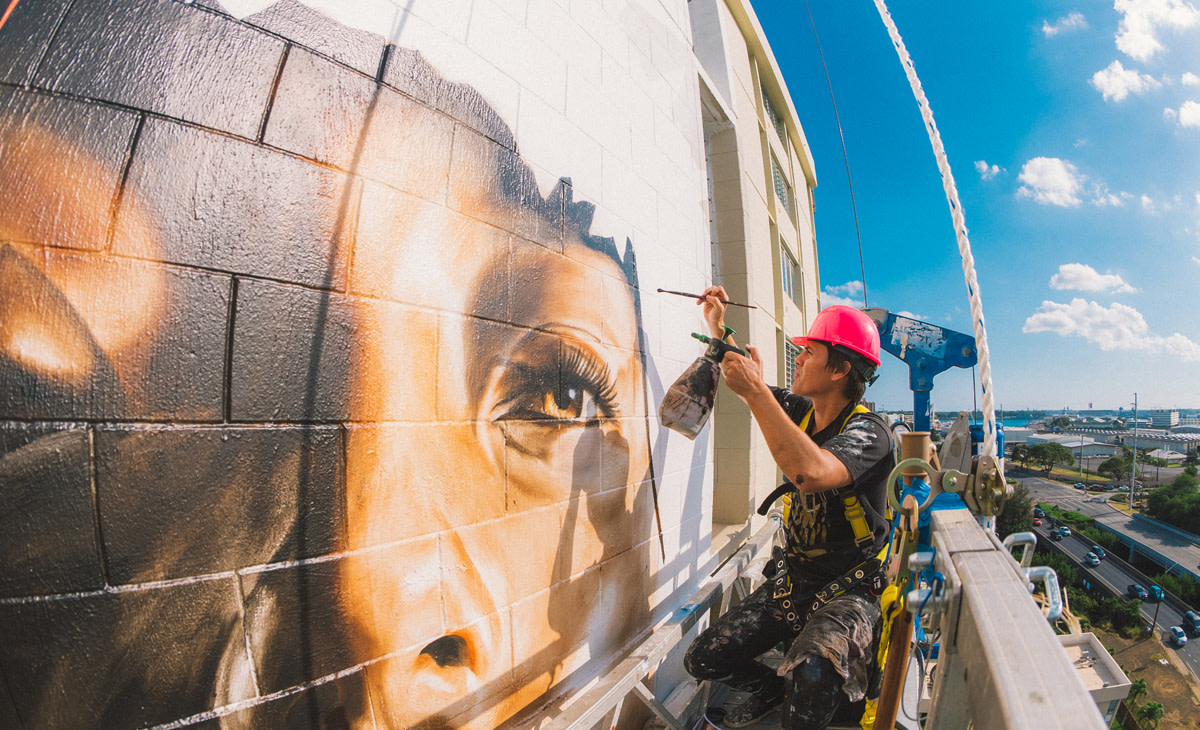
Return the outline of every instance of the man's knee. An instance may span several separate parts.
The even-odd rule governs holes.
[[[820,691],[830,688],[836,690],[840,688],[841,678],[831,661],[824,657],[816,656],[810,656],[793,669],[793,681],[798,690]]]
[[[708,640],[708,632],[704,633],[692,642],[687,651],[684,658],[684,667],[689,674],[697,679],[704,680],[715,680],[726,676],[729,672],[721,668],[719,660],[719,646]]]

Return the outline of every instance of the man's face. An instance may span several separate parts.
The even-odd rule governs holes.
[[[829,368],[828,355],[829,351],[827,344],[814,340],[804,340],[794,361],[796,366],[790,390],[797,395],[813,396],[826,392],[835,385],[833,378],[834,372]]]

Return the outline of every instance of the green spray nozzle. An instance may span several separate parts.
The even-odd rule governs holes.
[[[744,357],[748,356],[745,351],[727,343],[722,340],[698,333],[691,333],[692,337],[708,345],[708,351],[704,354],[711,359],[720,362],[726,353],[731,352],[735,353]]]

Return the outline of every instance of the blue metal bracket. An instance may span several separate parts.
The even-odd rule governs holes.
[[[914,431],[930,431],[932,422],[932,403],[930,395],[934,376],[952,367],[967,368],[974,366],[978,361],[975,337],[895,314],[879,307],[865,310],[879,329],[882,348],[908,365],[910,373],[910,388],[914,395]]]

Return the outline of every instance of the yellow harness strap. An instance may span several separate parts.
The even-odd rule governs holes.
[[[845,515],[851,526],[855,537],[856,544],[861,547],[873,541],[873,534],[866,519],[865,512],[857,496],[852,489],[841,488],[833,492],[843,500]],[[859,403],[848,415],[844,420],[838,434],[844,430],[850,419],[856,415],[871,412],[864,406]],[[801,420],[799,427],[806,432],[814,410],[810,409]],[[790,494],[785,503],[785,525],[790,508]]]

